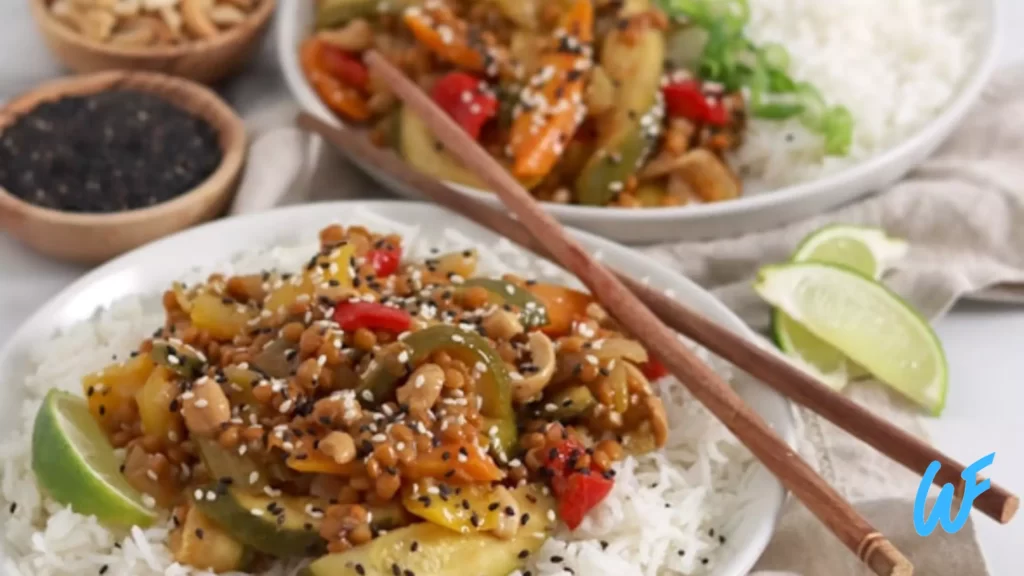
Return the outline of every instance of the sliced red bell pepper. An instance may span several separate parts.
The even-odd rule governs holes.
[[[681,117],[697,122],[720,126],[728,123],[729,115],[721,99],[708,97],[704,93],[700,84],[697,80],[689,79],[669,83],[662,88],[666,109],[670,116]]]
[[[348,119],[359,121],[364,121],[370,118],[371,113],[361,88],[349,84],[338,77],[331,71],[327,69],[324,54],[333,47],[322,41],[315,38],[305,40],[301,48],[300,59],[305,75],[320,97],[329,108]]]
[[[324,43],[321,49],[320,60],[323,70],[346,85],[365,90],[369,82],[369,73],[364,64],[355,57],[335,46]]]
[[[336,306],[334,312],[334,320],[346,331],[353,331],[363,328],[399,333],[407,331],[411,324],[411,316],[404,311],[373,302],[343,302]]]
[[[559,514],[561,518],[571,530],[575,530],[582,522],[586,514],[603,501],[613,488],[614,482],[596,473],[577,473],[569,475],[562,493],[559,497]]]
[[[432,97],[438,104],[445,111],[468,133],[475,139],[479,138],[482,128],[486,122],[497,114],[498,108],[498,102],[495,96],[480,90],[481,80],[469,74],[461,72],[451,72],[437,80],[432,90]]]
[[[592,464],[590,468],[578,469],[576,463],[577,459],[585,454],[585,447],[575,439],[569,438],[548,449],[549,453],[545,457],[545,468],[550,471],[549,480],[552,491],[559,500],[559,508],[560,516],[570,529],[575,529],[582,521],[584,516],[607,496],[614,484],[613,480],[605,477]]]
[[[366,258],[373,268],[377,277],[386,277],[395,273],[399,266],[402,256],[402,250],[400,246],[396,246],[384,248],[373,249],[368,252]]]
[[[569,438],[562,441],[558,444],[548,449],[548,454],[545,455],[545,467],[549,469],[552,473],[552,478],[560,477],[564,478],[573,472],[575,468],[575,461],[581,456],[585,454],[585,447],[578,441],[572,438]]]
[[[656,359],[652,357],[644,364],[640,367],[641,371],[648,380],[654,381],[666,376],[669,374],[667,368]]]

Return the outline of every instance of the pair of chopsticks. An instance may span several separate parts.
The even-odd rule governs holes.
[[[912,564],[782,440],[731,388],[726,382],[677,340],[674,329],[795,401],[801,403],[921,476],[934,460],[943,464],[935,479],[935,485],[953,484],[959,496],[964,491],[963,465],[842,396],[772,352],[711,321],[677,301],[622,274],[618,276],[591,258],[514,178],[428,98],[420,88],[378,54],[370,52],[365,63],[428,125],[439,141],[494,190],[512,213],[512,217],[458,193],[436,180],[410,168],[394,154],[376,147],[360,134],[327,124],[307,114],[300,114],[299,125],[322,136],[348,155],[396,179],[399,183],[538,254],[554,260],[581,279],[616,319],[633,333],[799,500],[875,573],[884,576],[913,574]],[[1018,498],[994,484],[974,501],[975,507],[1003,524],[1011,520],[1019,505]]]

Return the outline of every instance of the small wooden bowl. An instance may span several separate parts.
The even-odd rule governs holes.
[[[89,73],[110,70],[139,70],[165,73],[211,84],[241,69],[256,53],[276,5],[276,0],[261,0],[253,13],[242,23],[209,40],[199,40],[171,46],[135,47],[116,46],[92,40],[71,29],[55,18],[48,8],[49,0],[29,0],[34,18],[43,35],[45,42],[57,58],[68,68],[79,73]]]
[[[121,212],[97,214],[67,212],[36,206],[17,197],[0,186],[0,228],[18,240],[44,254],[65,260],[91,264],[101,262],[153,240],[210,219],[225,212],[236,190],[247,151],[246,131],[242,121],[229,105],[211,90],[194,82],[165,75],[145,72],[112,71],[64,79],[46,84],[13,100],[0,110],[0,134],[18,118],[44,102],[56,100],[65,96],[82,96],[117,89],[131,89],[155,94],[208,122],[218,133],[223,156],[220,166],[198,187],[168,201],[146,208]]]

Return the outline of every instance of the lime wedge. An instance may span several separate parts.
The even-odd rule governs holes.
[[[792,360],[803,369],[810,373],[835,390],[840,391],[848,384],[851,378],[849,361],[843,353],[825,342],[801,326],[776,307],[772,313],[772,333],[777,346]]]
[[[884,231],[874,228],[844,225],[834,225],[822,228],[808,235],[798,246],[791,260],[793,262],[820,262],[840,265],[877,280],[890,265],[904,256],[909,248],[905,241],[887,236]]]
[[[937,415],[944,407],[947,390],[947,366],[940,342],[928,323],[898,296],[880,284],[845,268],[821,263],[791,263],[762,268],[754,287],[761,297],[783,312],[809,332],[869,371],[877,378]]]
[[[892,263],[904,256],[909,246],[905,241],[889,237],[881,229],[844,225],[831,225],[811,233],[799,244],[791,260],[795,263],[804,262],[817,262],[840,265],[877,280]],[[772,318],[772,330],[777,346],[805,369],[836,390],[842,390],[849,381],[867,375],[865,370],[851,361],[839,351],[821,340],[795,322],[783,312],[775,309]]]
[[[120,464],[110,443],[89,412],[86,402],[82,398],[52,389],[45,398],[35,419],[32,443],[32,466],[38,482],[52,498],[63,504],[71,506],[76,513],[96,516],[99,521],[110,525],[147,527],[157,518],[156,512],[144,504],[142,494],[129,485],[119,470]]]

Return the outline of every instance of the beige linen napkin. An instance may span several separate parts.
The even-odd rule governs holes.
[[[785,260],[803,235],[830,222],[878,226],[911,242],[911,252],[885,280],[931,319],[947,311],[958,298],[965,297],[1024,303],[1024,137],[1024,68],[1004,71],[991,83],[976,109],[940,151],[890,190],[827,214],[783,228],[733,239],[661,245],[643,249],[646,253],[704,285],[756,328],[766,326],[767,309],[750,290],[750,281],[760,265]],[[970,523],[954,536],[938,530],[926,540],[917,536],[912,527],[913,498],[919,479],[812,413],[797,409],[801,454],[916,564],[918,574],[941,576],[983,576],[988,574]],[[246,118],[254,139],[242,187],[231,211],[235,213],[258,211],[281,205],[322,199],[392,197],[319,140],[306,136],[292,126],[295,107],[283,103]],[[776,535],[759,564],[760,576],[863,576],[869,573],[798,503],[790,501]],[[925,435],[915,409],[874,383],[853,385],[847,393],[879,415],[921,436]]]
[[[888,276],[885,282],[915,305],[927,318],[942,316],[960,297],[1024,303],[1024,220],[1024,68],[1012,68],[997,75],[963,125],[937,153],[885,193],[826,214],[771,231],[724,240],[656,246],[645,251],[708,288],[755,328],[766,328],[769,310],[749,287],[759,266],[786,260],[804,235],[830,223],[856,224],[881,227],[891,235],[911,240],[911,252]]]

